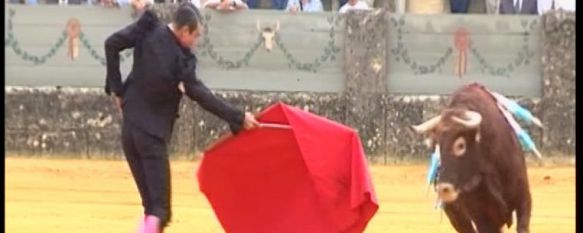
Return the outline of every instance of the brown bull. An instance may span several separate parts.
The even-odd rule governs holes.
[[[438,173],[438,180],[435,187],[439,197],[444,203],[444,210],[454,228],[461,233],[488,233],[501,232],[512,225],[512,213],[516,211],[517,233],[528,233],[531,214],[531,197],[524,155],[518,140],[513,131],[498,108],[494,98],[481,86],[477,84],[471,84],[458,90],[452,95],[450,104],[441,114],[413,128],[418,132],[429,135],[433,146],[439,146],[441,158],[441,164]]]

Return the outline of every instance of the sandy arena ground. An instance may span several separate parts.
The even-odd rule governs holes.
[[[135,232],[141,210],[138,194],[125,161],[104,161],[5,158],[6,168],[6,200],[6,233],[56,233]],[[380,206],[379,210],[367,227],[366,233],[421,233],[428,232],[437,233],[454,232],[444,214],[440,221],[440,212],[433,210],[434,194],[425,195],[425,179],[426,165],[416,166],[372,166],[371,170]],[[575,166],[551,167],[529,167],[534,207],[531,228],[531,233],[575,233]],[[224,232],[204,196],[198,190],[195,177],[198,162],[173,161],[173,221],[165,233],[205,233]]]

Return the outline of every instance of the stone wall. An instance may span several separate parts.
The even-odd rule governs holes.
[[[118,138],[120,130],[119,123],[119,116],[112,110],[111,104],[99,90],[93,89],[19,88],[6,87],[5,102],[5,145],[6,151],[22,152],[28,154],[78,154],[86,157],[106,151],[120,153],[121,147]]]
[[[120,135],[120,118],[113,106],[113,100],[103,94],[101,89],[44,88],[40,89],[6,87],[5,104],[5,145],[6,151],[33,155],[50,154],[106,158],[121,158]],[[370,159],[381,162],[388,160],[398,160],[426,156],[427,150],[422,143],[423,138],[413,132],[410,126],[421,122],[437,114],[447,101],[447,96],[402,96],[380,95],[371,100],[379,102],[373,112],[363,107],[358,113],[350,109],[352,104],[346,102],[343,95],[334,94],[301,93],[229,92],[220,91],[216,94],[240,109],[257,112],[272,104],[280,101],[326,117],[333,120],[349,124],[358,118],[362,121],[357,127],[365,148]],[[172,156],[185,156],[194,157],[212,141],[227,131],[227,125],[219,119],[206,112],[185,97],[181,104],[180,111],[170,148]],[[533,111],[537,115],[541,115],[542,110],[538,101],[531,99],[524,99],[519,102]],[[541,131],[533,127],[532,132],[538,145],[541,145]]]
[[[216,91],[217,95],[241,109],[256,112],[278,101],[293,105],[351,126],[358,130],[367,154],[372,161],[398,160],[415,157],[425,158],[428,152],[423,143],[423,138],[413,132],[410,126],[422,122],[438,113],[447,101],[448,96],[398,96],[387,93],[384,76],[390,67],[386,67],[387,44],[381,43],[387,31],[376,30],[386,23],[386,12],[375,11],[368,13],[353,13],[347,15],[345,46],[350,47],[346,51],[346,91],[342,93],[290,93]],[[39,88],[5,87],[5,147],[7,152],[38,155],[51,154],[106,158],[121,158],[120,136],[120,116],[115,112],[110,97],[105,96],[102,89],[74,88]],[[574,156],[575,144],[575,18],[574,14],[556,10],[543,16],[544,66],[544,96],[539,99],[519,99],[521,103],[542,119],[545,126],[544,130],[533,128],[528,129],[545,155],[557,152]],[[181,104],[180,113],[170,148],[173,156],[182,155],[195,156],[211,141],[227,130],[225,123],[199,108],[195,103],[184,98]]]
[[[62,154],[81,155],[86,158],[96,157],[121,158],[120,131],[121,118],[115,110],[112,99],[104,94],[102,89],[94,88],[40,88],[6,87],[5,104],[5,145],[6,151],[11,152],[36,155],[43,154]],[[218,96],[240,109],[253,112],[259,112],[264,108],[280,101],[322,115],[339,122],[344,122],[344,107],[338,94],[280,93],[220,92],[215,92]],[[172,154],[193,156],[212,141],[227,131],[227,125],[220,119],[203,110],[194,102],[184,97],[180,107],[179,117],[175,125],[175,129],[170,148]]]
[[[387,43],[388,31],[388,18],[387,11],[377,9],[371,12],[349,12],[346,19],[345,42],[345,63],[344,67],[346,76],[345,83],[345,89],[341,96],[346,107],[345,112],[346,117],[344,123],[358,130],[368,153],[381,153],[385,147],[386,136],[384,128],[386,124],[385,111],[386,106],[383,100],[387,93],[387,64],[386,59],[389,48]]]
[[[544,97],[541,104],[541,108],[544,109],[542,119],[544,124],[547,129],[544,134],[543,141],[545,148],[571,154],[575,153],[575,109],[576,107],[575,102],[576,98],[575,93],[575,62],[576,58],[575,17],[575,13],[561,10],[549,12],[542,16],[543,28],[543,58],[542,56],[544,85],[543,92]]]

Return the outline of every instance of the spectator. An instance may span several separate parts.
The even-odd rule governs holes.
[[[537,0],[501,0],[500,7],[500,13],[503,14],[538,14],[538,8],[537,10],[538,5]]]
[[[576,11],[576,5],[575,0],[554,0],[555,5],[555,9],[562,9],[568,11]]]
[[[117,0],[120,1],[128,1],[128,2],[132,7],[135,12],[139,14],[143,13],[148,7],[154,4],[154,1],[152,0]]]
[[[241,0],[209,0],[204,3],[203,8],[208,8],[217,10],[225,12],[231,12],[237,10],[243,10],[248,9],[248,7],[246,3]]]
[[[188,2],[192,3],[197,9],[200,9],[202,5],[201,2],[202,4],[201,0],[189,0]]]
[[[293,13],[304,12],[322,12],[323,10],[323,6],[321,0],[288,0],[288,5],[287,3],[286,11],[289,11]]]
[[[486,8],[486,13],[491,14],[499,14],[499,12],[500,0],[485,0]]]
[[[452,14],[460,13],[464,14],[468,12],[468,10],[470,2],[469,0],[450,0],[450,9]]]
[[[86,0],[67,0],[62,2],[64,3],[62,4],[69,5],[80,5],[86,2],[84,1]],[[30,0],[26,0],[27,2]],[[32,0],[35,1],[37,0]]]
[[[286,7],[288,3],[289,0],[271,0],[272,3],[271,8],[275,10],[282,10],[286,9]],[[255,1],[260,1],[258,0],[252,0]]]
[[[115,0],[101,0],[100,3],[103,7],[108,8],[118,7],[117,6],[117,4],[113,1]]]
[[[446,8],[445,6],[449,4],[449,0],[407,0],[406,3],[406,11],[407,13],[418,14],[442,14],[444,13]]]
[[[118,6],[119,7],[128,6],[132,5],[132,1],[130,0],[114,0],[114,4]]]
[[[339,13],[345,13],[350,10],[368,10],[370,9],[367,3],[361,0],[350,0],[339,9]]]
[[[260,0],[245,0],[246,3],[249,9],[257,9],[259,6]]]
[[[538,0],[538,4],[537,5],[539,13],[540,14],[542,15],[543,14],[547,11],[556,9],[555,1],[553,0]]]
[[[271,9],[277,10],[281,10],[285,9],[288,0],[271,0]],[[249,9],[258,9],[260,6],[261,0],[245,0],[246,3]]]
[[[339,9],[343,6],[349,1],[347,0],[338,0],[339,2]],[[332,10],[334,10],[333,8]]]
[[[575,0],[538,0],[538,6],[537,4],[538,9],[538,13],[541,14],[541,15],[550,10],[556,10],[561,9],[569,11],[575,11]]]
[[[126,3],[124,1],[128,1],[126,2],[131,6],[132,10],[131,16],[135,19],[142,15],[142,13],[144,13],[146,9],[150,8],[154,3],[154,1],[152,0],[118,0],[116,1],[121,1],[120,5],[125,5]]]

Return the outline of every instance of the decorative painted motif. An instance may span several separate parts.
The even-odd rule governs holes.
[[[205,34],[203,35],[202,42],[199,46],[200,56],[208,56],[223,68],[228,70],[233,69],[238,69],[244,66],[248,66],[251,59],[259,47],[264,44],[266,50],[271,51],[277,47],[282,51],[288,62],[288,68],[315,73],[322,64],[329,61],[333,61],[336,59],[336,55],[340,52],[340,47],[336,46],[335,35],[335,26],[337,22],[335,17],[329,17],[328,21],[331,25],[329,33],[329,39],[327,45],[323,48],[322,55],[318,56],[311,62],[304,63],[295,58],[291,52],[287,49],[280,36],[278,22],[276,24],[275,30],[267,27],[261,30],[260,25],[260,21],[257,22],[259,28],[256,42],[250,47],[242,58],[235,60],[231,60],[224,57],[216,52],[212,43],[208,31],[208,23],[211,19],[210,13],[207,13],[204,17],[203,25],[205,29]]]
[[[460,29],[453,34],[454,45],[446,48],[441,56],[435,58],[433,63],[426,64],[422,64],[409,56],[409,50],[406,44],[406,39],[403,38],[403,27],[405,23],[405,16],[391,17],[390,21],[396,34],[396,46],[390,50],[392,56],[395,61],[405,63],[412,70],[415,75],[423,75],[442,72],[442,68],[445,62],[453,54],[455,49],[457,53],[454,69],[456,75],[460,78],[466,75],[467,69],[468,52],[474,57],[477,64],[481,67],[480,71],[490,75],[508,77],[514,72],[516,68],[527,65],[531,62],[531,59],[535,59],[533,48],[529,48],[530,38],[538,23],[537,19],[521,21],[521,25],[524,30],[523,35],[523,43],[521,47],[517,52],[514,59],[505,65],[495,66],[485,59],[482,53],[470,39],[469,33],[466,28]]]
[[[79,56],[79,42],[84,48],[88,50],[92,58],[104,65],[105,65],[105,58],[99,55],[96,49],[91,46],[91,44],[81,29],[81,24],[79,20],[74,18],[67,21],[65,28],[57,39],[54,45],[50,47],[44,55],[33,55],[27,51],[20,47],[19,39],[14,35],[12,18],[13,19],[15,15],[15,9],[8,9],[7,28],[7,34],[5,40],[5,47],[10,47],[15,54],[25,61],[28,61],[35,65],[41,65],[45,63],[57,53],[62,48],[66,41],[68,42],[67,47],[67,56],[73,60],[77,59]],[[130,49],[125,51],[122,57],[120,55],[120,62],[123,62],[132,56],[134,50]],[[103,48],[98,48],[98,50],[103,51]]]
[[[257,30],[260,32],[264,42],[264,44],[266,51],[270,52],[273,48],[273,39],[276,34],[279,31],[280,25],[278,20],[277,22],[274,30],[273,28],[268,26],[261,29],[261,25],[260,20],[257,20]]]
[[[456,49],[457,53],[457,57],[455,63],[454,73],[461,79],[464,74],[466,73],[467,69],[467,52],[469,44],[469,35],[468,31],[464,28],[459,28],[456,32],[454,39],[454,45]]]
[[[228,70],[233,69],[237,69],[249,65],[249,62],[259,47],[263,44],[268,51],[271,51],[277,47],[282,51],[285,57],[288,62],[288,66],[293,69],[310,72],[316,72],[321,65],[326,62],[335,60],[341,49],[336,45],[335,36],[335,26],[337,22],[335,17],[329,17],[328,21],[331,25],[329,33],[329,40],[326,46],[324,47],[321,55],[317,57],[311,62],[301,62],[292,55],[283,42],[278,32],[279,28],[277,22],[275,29],[265,28],[259,31],[256,42],[250,46],[248,50],[242,58],[235,60],[227,59],[216,52],[211,42],[212,41],[208,33],[208,23],[211,19],[211,15],[208,12],[204,17],[203,24],[206,33],[203,35],[202,42],[199,46],[200,55],[209,57],[224,69]],[[35,65],[41,65],[45,63],[57,53],[67,41],[67,55],[71,60],[75,60],[79,58],[80,50],[80,46],[84,47],[88,52],[91,57],[104,66],[106,63],[105,58],[99,51],[103,51],[103,48],[94,48],[86,35],[81,28],[81,21],[76,18],[72,18],[67,21],[65,29],[61,32],[54,45],[50,47],[47,53],[41,56],[33,55],[21,48],[18,40],[14,34],[12,20],[15,15],[15,9],[9,9],[7,21],[7,35],[5,39],[5,47],[9,47],[22,59],[30,62]],[[123,62],[132,56],[134,50],[130,49],[123,52],[119,62]]]
[[[81,25],[78,19],[76,18],[72,18],[68,20],[66,27],[68,42],[68,49],[67,53],[68,57],[72,60],[76,60],[79,54],[79,37],[81,30]]]

